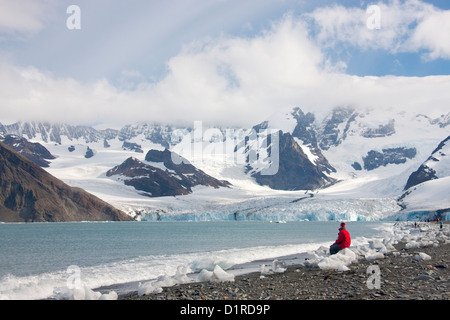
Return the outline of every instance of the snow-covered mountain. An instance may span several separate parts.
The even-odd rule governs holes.
[[[75,221],[98,221],[113,220],[126,221],[131,220],[128,215],[82,189],[71,187],[53,176],[23,155],[0,142],[0,221],[13,222],[41,222],[50,221],[54,222]]]
[[[24,156],[36,164],[42,167],[49,167],[50,160],[56,159],[45,147],[38,143],[30,143],[27,139],[10,134],[5,136],[1,136],[0,139],[4,144],[10,147]]]
[[[444,139],[432,153],[428,159],[415,171],[411,174],[404,189],[406,190],[421,183],[436,179],[443,178],[449,175],[450,169],[450,135],[445,139]]]
[[[179,156],[166,149],[164,151],[154,150],[150,150],[145,157],[145,163],[131,156],[121,164],[109,170],[106,174],[107,177],[115,177],[116,179],[124,181],[125,185],[132,186],[137,190],[142,191],[142,194],[152,197],[186,195],[192,192],[192,188],[199,185],[206,186],[210,186],[214,188],[227,187],[231,185],[226,181],[220,181],[206,174],[202,171],[196,168],[185,159],[179,163],[174,163],[173,159]]]
[[[358,219],[375,220],[393,216],[403,209],[397,201],[402,194],[409,178],[430,156],[449,134],[450,113],[436,118],[411,113],[380,110],[361,110],[350,107],[338,107],[321,117],[297,107],[280,110],[263,122],[249,128],[211,128],[195,122],[191,128],[144,122],[127,125],[120,129],[97,130],[91,127],[32,122],[0,125],[2,135],[14,134],[42,144],[56,157],[46,170],[69,184],[81,187],[103,199],[132,214],[143,213],[185,218],[204,214],[210,219],[216,217],[251,218],[315,219]],[[230,181],[231,188],[192,187],[193,193],[185,196],[153,198],[143,196],[132,187],[105,174],[131,157],[145,163],[145,156],[149,150],[165,150],[166,148],[179,154],[199,169],[216,179]],[[449,168],[445,166],[440,177],[440,184],[450,175]],[[429,210],[436,210],[436,206],[429,202]]]
[[[404,211],[414,214],[423,211],[428,211],[433,209],[440,215],[445,215],[450,212],[450,136],[447,136],[438,146],[421,166],[409,176],[407,183],[405,187],[405,191],[399,199]]]

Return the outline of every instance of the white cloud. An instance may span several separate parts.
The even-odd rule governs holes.
[[[322,46],[331,47],[344,43],[350,44],[363,50],[376,49],[383,49],[392,53],[405,52],[416,52],[420,50],[427,50],[429,59],[450,58],[450,40],[448,36],[450,29],[450,11],[441,10],[431,4],[416,0],[408,0],[404,1],[392,0],[387,3],[381,2],[373,4],[379,8],[380,25],[379,29],[368,28],[367,22],[374,17],[375,12],[367,12],[365,8],[345,7],[340,5],[319,8],[304,16],[310,19],[317,32],[317,40]]]
[[[104,123],[121,125],[141,120],[171,122],[183,121],[192,125],[195,120],[224,125],[253,125],[265,119],[279,108],[297,106],[318,113],[340,105],[352,105],[356,107],[393,108],[397,110],[411,110],[435,116],[448,112],[450,76],[414,77],[367,77],[351,76],[344,73],[341,64],[332,65],[310,37],[307,27],[303,21],[288,15],[257,36],[249,38],[225,36],[189,44],[180,53],[168,61],[168,75],[159,82],[142,82],[130,88],[125,85],[118,88],[105,79],[87,83],[70,78],[60,78],[32,67],[18,67],[5,60],[0,64],[0,121],[11,120],[38,120],[59,121],[80,124]],[[125,77],[140,79],[140,74],[132,70],[124,73]]]
[[[226,110],[227,114],[218,119],[248,122],[249,116],[264,117],[273,107],[293,103],[299,92],[318,85],[321,79],[321,70],[319,66],[323,64],[324,58],[319,49],[308,40],[306,30],[303,24],[287,15],[281,22],[273,25],[272,29],[255,38],[222,38],[209,42],[189,46],[181,53],[169,61],[170,74],[154,88],[154,100],[171,105],[174,109],[183,104],[187,111],[186,117],[201,117],[207,121],[214,121],[217,117],[217,111]]]
[[[44,26],[44,18],[48,12],[45,11],[49,9],[49,1],[44,1],[24,0],[18,1],[4,0],[0,0],[0,33],[8,34],[15,33],[25,33],[23,34],[35,33],[41,30]]]
[[[410,48],[420,49],[424,49],[428,51],[425,57],[432,60],[440,58],[446,59],[450,59],[450,11],[437,11],[425,17],[421,23],[416,27],[409,41]]]

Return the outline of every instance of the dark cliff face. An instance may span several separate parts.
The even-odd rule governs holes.
[[[106,174],[109,177],[120,175],[126,185],[134,187],[135,189],[143,192],[142,194],[150,197],[167,196],[182,195],[189,194],[192,190],[185,187],[180,183],[175,178],[165,171],[155,167],[146,164],[135,158],[130,157],[121,164],[109,170]]]
[[[280,132],[279,139],[279,156],[278,171],[272,175],[264,175],[259,172],[252,175],[259,184],[268,186],[274,189],[283,190],[312,190],[325,187],[333,184],[336,180],[327,176],[320,167],[312,163],[294,139],[291,134]]]
[[[414,172],[410,175],[406,184],[404,190],[406,190],[421,183],[431,180],[438,179],[438,177],[435,170],[429,166],[429,162],[440,162],[439,158],[448,156],[441,151],[446,145],[450,144],[450,135],[445,139],[444,139],[432,153],[428,159]]]
[[[337,171],[329,163],[322,153],[322,152],[318,145],[318,140],[315,125],[314,126],[315,116],[311,113],[305,113],[299,108],[295,108],[292,114],[297,121],[297,125],[292,133],[293,138],[297,138],[303,142],[303,144],[308,146],[311,152],[316,158],[315,163],[321,171],[329,174]]]
[[[96,197],[81,189],[71,187],[51,175],[40,167],[2,143],[0,143],[0,221],[9,222],[46,222],[85,221],[132,220],[129,216]]]
[[[323,121],[321,130],[320,130],[318,139],[319,141],[319,145],[322,150],[328,150],[330,147],[337,146],[346,138],[350,125],[354,121],[358,114],[353,108],[349,107],[339,107],[334,109],[333,109],[332,113]]]
[[[45,147],[38,143],[31,143],[26,139],[18,136],[12,135],[7,135],[2,142],[14,150],[20,153],[33,162],[38,165],[42,167],[49,167],[49,160],[56,159]]]
[[[188,188],[198,185],[210,186],[215,188],[232,186],[228,181],[226,181],[217,179],[207,174],[193,165],[187,160],[175,153],[165,149],[164,151],[152,150],[149,151],[146,156],[146,161],[156,163],[160,162],[167,168],[169,172],[172,171],[172,173],[177,179],[181,179],[181,183]]]
[[[373,170],[382,166],[386,166],[390,164],[400,164],[404,163],[409,159],[413,159],[416,155],[417,152],[415,148],[410,148],[400,147],[398,148],[387,148],[382,150],[382,152],[377,151],[373,150],[369,151],[366,157],[363,157],[364,169],[369,170]]]
[[[247,163],[246,172],[254,178],[258,184],[278,190],[313,190],[326,187],[337,181],[327,175],[336,171],[324,156],[318,144],[317,128],[315,126],[315,116],[311,113],[305,113],[299,108],[294,108],[290,115],[295,119],[296,125],[291,134],[280,130],[270,129],[270,121],[265,121],[254,127],[252,133],[243,139],[235,148],[235,152],[241,151],[245,154]],[[307,147],[308,156],[303,149]],[[309,159],[308,155],[312,155],[313,159]]]
[[[137,190],[142,191],[144,195],[152,197],[166,196],[185,195],[192,192],[192,187],[199,185],[210,186],[215,188],[224,187],[229,187],[230,183],[216,179],[208,175],[172,152],[167,149],[163,151],[151,150],[147,153],[146,158],[147,164],[134,158],[129,158],[119,165],[108,171],[106,175],[109,177],[120,175],[126,185],[132,186]],[[173,159],[180,160],[174,162]]]

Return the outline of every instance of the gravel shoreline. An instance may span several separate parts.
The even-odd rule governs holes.
[[[395,245],[397,250],[388,254],[382,259],[367,261],[362,259],[357,263],[349,266],[350,270],[342,272],[334,270],[322,270],[317,267],[289,266],[285,272],[261,276],[260,272],[236,276],[234,281],[224,282],[204,282],[183,284],[170,287],[164,287],[162,293],[139,296],[136,292],[120,295],[118,300],[244,300],[383,300],[450,300],[450,261],[449,254],[450,244],[441,244],[436,247],[432,246],[410,249],[406,249],[403,243]],[[429,260],[417,260],[419,253],[424,253],[432,258]],[[380,272],[378,273],[368,273],[368,267]]]

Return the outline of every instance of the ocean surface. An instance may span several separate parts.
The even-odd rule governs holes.
[[[298,222],[276,223],[254,221],[172,222],[142,222],[25,223],[8,223],[0,224],[0,299],[44,299],[51,298],[66,287],[75,274],[81,283],[92,289],[108,287],[122,293],[137,289],[137,284],[164,275],[172,276],[176,274],[178,266],[186,266],[191,274],[205,269],[212,270],[217,264],[225,270],[243,270],[250,271],[263,261],[269,262],[278,257],[296,255],[316,249],[323,245],[328,247],[337,237],[339,222]],[[352,244],[365,244],[367,240],[382,237],[389,229],[392,223],[382,222],[348,222],[347,227],[352,237]]]

